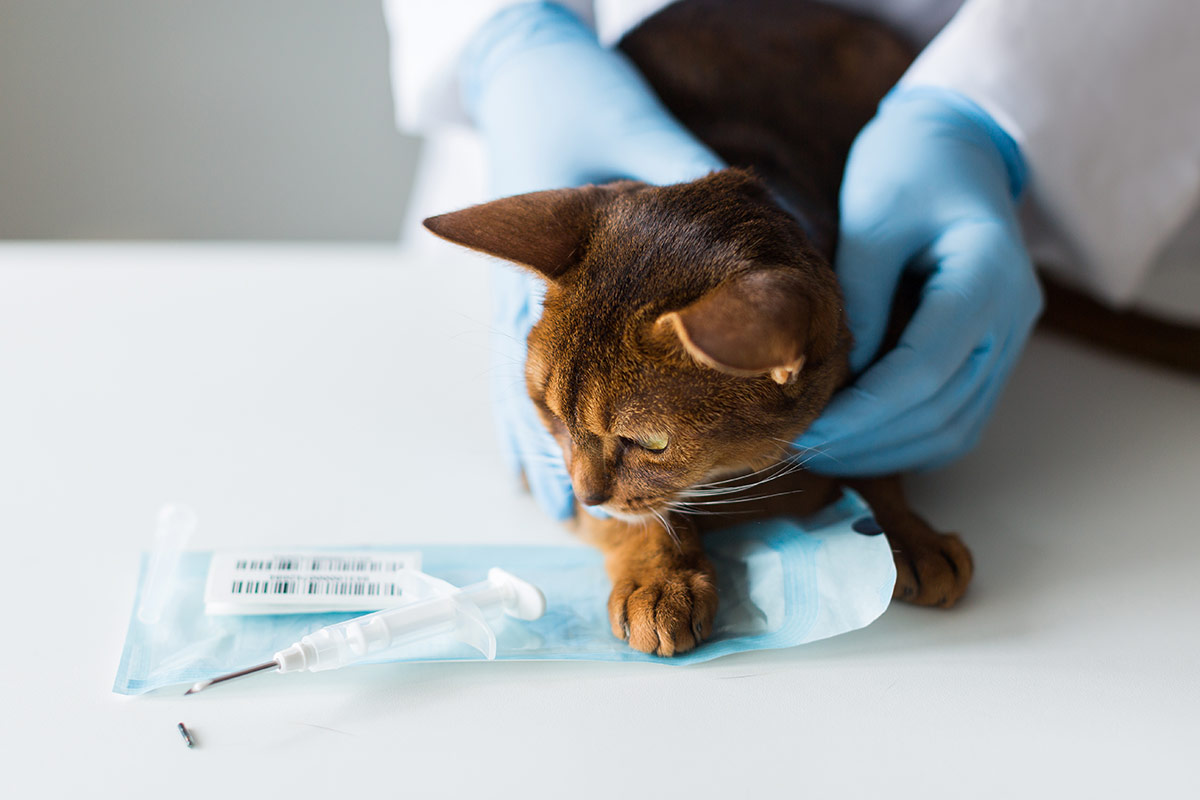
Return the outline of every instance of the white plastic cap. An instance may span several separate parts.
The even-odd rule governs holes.
[[[505,605],[505,612],[509,615],[521,620],[530,621],[538,619],[544,615],[546,608],[546,598],[539,588],[498,567],[493,567],[488,574],[488,581],[505,587],[509,592]]]

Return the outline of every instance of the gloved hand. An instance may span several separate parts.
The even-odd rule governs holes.
[[[1024,164],[1017,145],[983,110],[959,93],[933,88],[899,88],[885,98],[876,116],[859,134],[851,149],[841,191],[839,248],[836,267],[854,340],[850,368],[860,377],[839,394],[797,444],[814,449],[810,469],[830,474],[870,475],[941,465],[962,455],[976,443],[1043,305],[1042,295],[1018,225],[1014,203],[1024,180]],[[883,338],[894,292],[905,268],[929,272],[917,310],[896,347],[871,365]]]
[[[463,54],[460,73],[464,105],[484,137],[489,154],[493,193],[498,196],[629,178],[662,185],[691,180],[723,167],[723,163],[670,115],[624,55],[599,45],[593,32],[569,12],[553,3],[527,3],[506,8],[475,33]],[[513,468],[522,471],[538,504],[550,515],[561,519],[573,514],[573,496],[559,447],[540,422],[523,381],[527,336],[541,314],[542,282],[506,264],[493,270],[493,353],[492,388],[495,417]]]

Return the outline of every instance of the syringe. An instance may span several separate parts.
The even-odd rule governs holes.
[[[373,655],[395,647],[444,635],[451,635],[479,650],[490,660],[496,656],[496,636],[487,620],[504,614],[528,621],[539,619],[547,607],[544,596],[537,587],[499,568],[489,570],[487,580],[461,588],[420,573],[410,575],[411,591],[436,595],[391,609],[375,612],[322,628],[275,654],[272,660],[250,668],[196,683],[184,694],[189,695],[225,681],[271,669],[281,672],[330,670],[360,662]]]

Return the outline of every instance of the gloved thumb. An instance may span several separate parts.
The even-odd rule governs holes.
[[[620,142],[620,149],[613,160],[624,177],[659,185],[667,185],[694,180],[725,167],[724,162],[711,150],[698,140],[663,109],[661,116],[651,120],[645,120],[646,125]]]
[[[852,373],[860,373],[877,355],[886,330],[892,302],[904,264],[904,256],[893,243],[882,241],[868,230],[856,229],[843,224],[837,253],[835,270],[842,290],[848,326],[853,337],[853,344],[849,358]]]

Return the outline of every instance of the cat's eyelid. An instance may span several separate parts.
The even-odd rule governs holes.
[[[641,435],[620,435],[623,440],[648,452],[657,454],[665,451],[669,445],[670,441],[670,436],[666,434],[656,432],[656,433]]]

